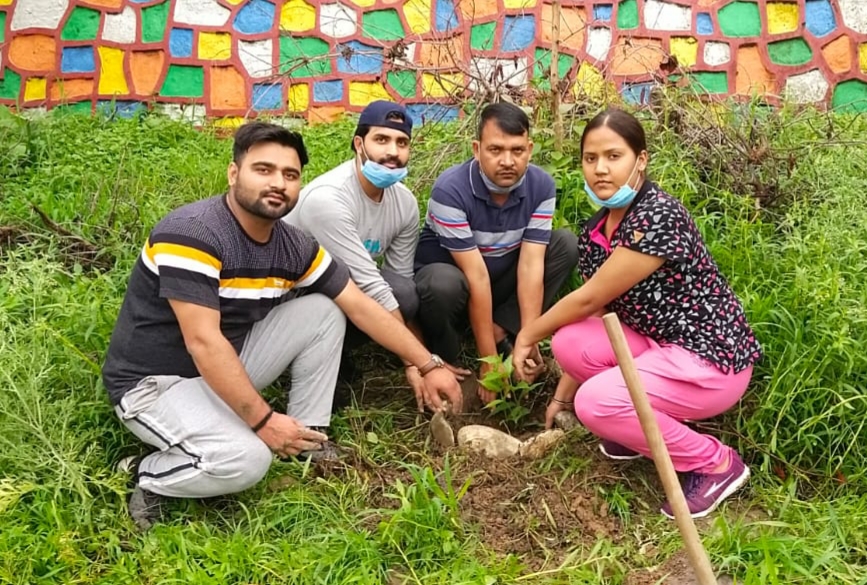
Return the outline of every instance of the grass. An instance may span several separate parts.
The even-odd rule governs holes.
[[[658,516],[651,493],[660,491],[651,475],[617,471],[615,479],[588,480],[588,494],[599,494],[622,533],[556,546],[537,535],[528,554],[509,554],[487,539],[474,511],[463,503],[477,481],[471,461],[433,457],[408,392],[393,376],[369,384],[397,398],[390,404],[367,400],[344,411],[333,423],[336,437],[357,449],[361,465],[322,475],[300,464],[276,463],[260,486],[228,499],[173,504],[169,521],[145,535],[136,534],[124,514],[125,478],[112,471],[113,462],[139,447],[114,418],[99,380],[99,368],[133,262],[150,227],[171,208],[224,190],[230,143],[208,128],[201,131],[154,116],[118,122],[58,114],[31,121],[0,110],[0,526],[0,583],[622,583],[632,568],[659,565],[680,545],[673,523]],[[692,209],[717,261],[740,296],[767,354],[741,408],[709,426],[748,457],[755,471],[748,498],[701,526],[714,565],[748,583],[866,584],[862,567],[867,562],[865,389],[867,385],[867,205],[867,147],[862,142],[867,123],[861,118],[794,109],[768,110],[754,104],[718,110],[672,96],[670,106],[643,113],[650,132],[653,176]],[[576,226],[592,211],[583,194],[574,143],[582,124],[574,123],[564,153],[554,153],[544,120],[538,121],[536,160],[553,173],[560,189],[557,224]],[[421,129],[415,142],[409,183],[424,200],[439,169],[469,154],[469,129],[454,125]],[[348,157],[352,122],[303,129],[311,155],[306,181]],[[592,437],[577,437],[571,446],[538,463],[537,472],[559,484],[577,476],[593,477]],[[559,524],[557,530],[570,537],[576,526]]]

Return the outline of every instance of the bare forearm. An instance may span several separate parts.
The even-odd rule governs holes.
[[[358,306],[344,308],[349,319],[359,328],[380,345],[396,354],[406,363],[418,366],[422,366],[428,363],[431,354],[404,324],[402,317],[386,319],[379,304],[366,296],[358,301]]]
[[[544,289],[542,274],[541,270],[527,269],[522,270],[519,264],[517,287],[517,295],[522,329],[531,323],[541,315]]]
[[[574,398],[580,383],[568,374],[564,372],[561,377],[555,390],[554,398],[562,402],[571,402]]]
[[[481,357],[495,355],[497,354],[493,328],[493,319],[492,296],[489,282],[485,281],[475,285],[471,284],[468,305],[468,313],[478,352]]]
[[[189,351],[200,374],[212,390],[240,417],[251,427],[257,424],[270,411],[270,407],[253,386],[243,365],[231,344],[224,337],[217,339],[198,342],[193,344]]]

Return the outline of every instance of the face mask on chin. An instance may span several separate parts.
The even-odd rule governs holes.
[[[362,146],[360,152],[364,154],[365,160],[362,165],[361,170],[363,176],[378,189],[385,189],[403,180],[408,174],[408,169],[406,166],[393,169],[371,160]]]
[[[479,164],[479,173],[484,184],[490,193],[499,194],[504,194],[511,193],[522,185],[526,177],[526,172],[512,185],[506,188],[497,185],[487,177]]]
[[[609,198],[604,200],[599,198],[585,179],[584,189],[591,201],[600,206],[610,209],[621,209],[630,205],[637,195],[637,190],[630,186],[629,182],[637,169],[639,161],[637,160],[635,165],[627,180],[626,184],[622,186]]]

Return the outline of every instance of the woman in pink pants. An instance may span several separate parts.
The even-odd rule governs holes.
[[[610,310],[623,322],[627,339],[676,470],[684,474],[684,492],[693,517],[703,517],[748,481],[749,470],[737,453],[714,437],[693,431],[683,421],[709,418],[730,409],[741,398],[749,382],[754,364],[761,356],[761,348],[746,321],[743,308],[712,259],[691,216],[682,204],[646,178],[648,158],[644,130],[631,114],[612,108],[590,120],[580,140],[586,193],[602,209],[585,224],[579,239],[579,267],[585,283],[521,330],[516,340],[513,359],[519,376],[524,374],[524,362],[534,344],[554,333],[551,350],[564,372],[545,416],[548,428],[558,411],[571,407],[584,425],[601,439],[600,450],[609,458],[623,460],[651,455],[600,317]],[[674,517],[668,503],[663,504],[662,513]]]

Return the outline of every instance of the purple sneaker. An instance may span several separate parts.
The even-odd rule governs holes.
[[[731,464],[727,471],[719,473],[709,473],[691,472],[687,474],[683,483],[684,495],[692,517],[699,518],[707,516],[724,500],[746,484],[751,472],[737,453],[731,450]],[[660,510],[665,516],[674,519],[674,514],[670,505],[667,501]]]
[[[638,459],[642,457],[642,455],[620,444],[613,441],[603,439],[598,446],[603,455],[610,459],[622,461]]]

